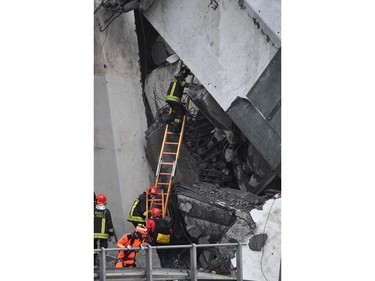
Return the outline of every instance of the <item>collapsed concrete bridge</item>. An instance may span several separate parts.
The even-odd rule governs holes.
[[[200,242],[243,239],[249,242],[250,237],[263,233],[262,220],[256,221],[250,213],[257,210],[274,215],[266,222],[273,227],[264,245],[270,249],[267,257],[269,268],[267,280],[277,280],[280,262],[280,233],[279,204],[267,210],[268,202],[280,202],[274,196],[281,192],[281,107],[280,78],[281,60],[280,1],[216,1],[219,5],[214,9],[209,1],[148,1],[150,5],[143,12],[139,10],[122,14],[103,32],[98,31],[108,15],[107,10],[95,16],[95,191],[107,194],[116,230],[121,233],[132,228],[125,221],[133,200],[140,193],[153,181],[155,166],[154,157],[160,150],[157,128],[157,113],[164,105],[164,96],[170,80],[176,70],[176,65],[167,63],[166,59],[169,54],[177,54],[197,77],[197,86],[189,92],[197,113],[191,115],[190,130],[185,137],[185,146],[178,165],[176,181],[180,183],[180,188],[176,185],[176,202],[171,204],[183,224],[181,238]],[[187,191],[193,188],[201,195],[213,188],[219,192],[229,188],[244,198],[250,193],[260,201],[247,209],[216,205],[209,200],[197,202],[193,192]],[[259,268],[262,258],[254,252],[251,256],[253,270],[250,274],[258,280],[265,280]],[[215,221],[210,217],[202,216],[210,209],[219,216],[221,212],[229,218]],[[236,204],[237,199],[228,199],[223,193],[223,202]],[[205,124],[207,132],[204,136],[202,127],[194,129]],[[242,233],[241,237],[229,234]],[[189,212],[189,204],[195,207]],[[203,120],[198,122],[197,116]],[[148,135],[147,141],[144,132]]]

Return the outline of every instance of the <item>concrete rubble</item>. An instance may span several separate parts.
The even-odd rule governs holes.
[[[171,220],[174,231],[173,244],[188,244],[192,243],[201,244],[228,243],[243,243],[247,245],[244,250],[246,256],[251,256],[252,263],[258,263],[262,260],[262,256],[251,252],[271,251],[271,258],[275,259],[280,258],[280,232],[279,228],[280,220],[279,204],[270,211],[270,202],[277,200],[274,198],[268,199],[249,193],[208,183],[201,182],[191,185],[175,183],[169,209],[172,216],[167,218]],[[234,246],[216,249],[203,249],[198,252],[198,265],[201,270],[209,272],[213,270],[221,274],[233,274],[234,267],[233,263],[236,253]],[[188,251],[171,250],[169,255],[168,266],[175,268],[186,268],[190,258]],[[276,274],[279,270],[271,268],[269,270]],[[268,220],[268,228],[265,227]]]
[[[168,31],[176,32],[183,37],[190,38],[188,29],[173,29],[177,24],[171,24],[167,16],[162,23],[158,15],[161,11],[173,15],[175,11],[203,10],[208,5],[199,1],[175,1],[157,2],[145,1],[129,1],[123,6],[125,13],[138,8],[145,16],[143,23],[140,13],[128,14],[117,19],[113,27],[95,37],[96,55],[95,63],[96,111],[95,128],[96,152],[96,190],[103,190],[113,198],[114,221],[122,229],[130,228],[123,221],[123,214],[127,214],[133,199],[150,183],[154,182],[152,171],[155,175],[165,126],[160,120],[168,110],[165,103],[165,96],[170,80],[179,68],[178,64],[166,61],[171,54],[179,55],[202,82],[195,77],[193,86],[187,93],[191,100],[184,137],[169,205],[169,215],[174,231],[173,244],[199,244],[237,242],[243,243],[244,279],[277,281],[279,275],[280,251],[281,136],[280,122],[281,118],[280,80],[281,56],[278,26],[268,26],[272,18],[259,17],[253,6],[259,4],[255,1],[239,1],[235,3],[221,3],[216,11],[208,7],[210,18],[204,18],[211,33],[199,35],[192,41],[186,40],[175,41]],[[202,271],[232,274],[235,267],[235,248],[198,250],[198,266]],[[234,20],[250,28],[236,30],[245,32],[253,41],[240,44],[231,37],[232,33],[231,25],[221,24],[219,30],[216,21],[226,22]],[[171,250],[168,267],[186,268],[189,263],[189,251]],[[208,55],[201,58],[193,53],[195,41],[204,42],[209,36],[211,45]],[[122,120],[138,119],[141,114],[142,119],[137,127],[136,144],[127,145],[129,137],[126,133],[135,128]],[[95,22],[96,29],[104,26],[109,10],[97,15]],[[245,56],[243,60],[216,60],[233,56],[232,49]],[[259,45],[263,51],[256,56],[251,52],[245,52],[249,46]],[[133,106],[131,110],[122,105],[132,100],[142,103],[143,96],[143,105]],[[181,15],[187,18],[185,22],[192,21],[189,26],[201,23],[191,18],[187,12]],[[107,179],[108,170],[117,172],[113,183]],[[139,45],[146,44],[149,51],[136,50],[136,40]],[[104,164],[117,158],[118,168]],[[146,140],[139,141],[139,129],[145,132]],[[118,6],[127,2],[120,0],[106,1]],[[140,255],[140,267],[145,259]],[[238,77],[237,72],[243,73],[243,77]],[[151,24],[160,31],[161,37]],[[189,43],[192,47],[186,48],[185,43]],[[133,77],[125,81],[122,77]],[[124,35],[118,39],[121,30]],[[232,14],[240,15],[233,19]],[[138,39],[133,38],[137,31]],[[154,40],[146,42],[145,38]],[[132,186],[130,194],[128,186]]]
[[[177,170],[174,180],[174,187],[169,206],[169,213],[174,214],[170,217],[174,231],[174,244],[186,244],[195,243],[199,244],[218,243],[247,243],[249,250],[254,244],[254,240],[258,239],[256,243],[256,251],[261,250],[268,240],[264,240],[264,236],[273,235],[265,233],[255,235],[257,226],[250,214],[252,210],[261,210],[264,203],[274,195],[280,193],[280,178],[274,174],[267,163],[231,120],[228,114],[224,112],[204,87],[197,81],[187,93],[191,100],[191,108],[189,112]],[[176,70],[176,65],[160,65],[146,76],[146,82],[145,89],[155,121],[145,133],[147,142],[146,151],[147,158],[154,172],[156,171],[165,125],[160,120],[163,115],[168,113],[164,98],[170,80]],[[232,274],[233,269],[232,260],[235,256],[235,248],[224,248],[213,250],[209,249],[201,250],[198,258],[201,269],[208,272],[214,269],[217,273]],[[169,266],[176,268],[184,268],[189,262],[189,252],[171,251],[169,262]]]
[[[231,120],[229,116],[217,103],[202,85],[194,84],[187,93],[191,100],[191,109],[189,113],[183,141],[184,145],[181,151],[183,159],[179,159],[178,175],[176,177],[176,181],[190,180],[192,175],[194,180],[198,178],[203,181],[225,185],[260,195],[268,192],[271,196],[280,191],[280,179],[271,168],[253,145],[247,139]],[[155,171],[164,129],[163,123],[159,122],[160,116],[167,113],[164,101],[169,82],[176,70],[174,64],[165,67],[160,66],[147,75],[145,82],[145,91],[150,105],[150,109],[156,120],[146,132],[148,160]],[[182,176],[181,174],[191,170],[195,172]]]

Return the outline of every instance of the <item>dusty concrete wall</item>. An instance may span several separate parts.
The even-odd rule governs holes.
[[[225,111],[237,96],[245,98],[247,94],[278,50],[278,46],[269,39],[273,32],[268,32],[261,25],[262,18],[253,19],[249,14],[251,7],[244,8],[237,0],[225,1],[218,1],[219,5],[215,10],[209,7],[207,1],[191,0],[175,1],[171,0],[156,1],[144,14],[150,22],[176,53],[184,61]]]
[[[144,133],[147,129],[144,104],[143,105],[140,77],[140,71],[137,41],[133,11],[122,15],[114,21],[106,31],[99,32],[98,27],[104,14],[100,13],[95,17],[95,43],[94,107],[95,150],[94,155],[94,170],[95,192],[107,194],[108,206],[111,211],[118,236],[133,229],[133,225],[125,221],[135,197],[146,189],[153,181],[151,170],[146,159],[145,150],[146,141]]]

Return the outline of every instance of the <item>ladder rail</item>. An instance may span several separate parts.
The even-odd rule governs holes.
[[[153,206],[151,206],[152,202],[151,203],[150,205],[148,201],[148,197],[149,199],[148,188],[146,191],[146,222],[147,222],[149,210],[149,204],[151,209],[151,207]]]
[[[163,163],[162,161],[163,157],[163,152],[164,148],[168,135],[169,126],[167,123],[165,130],[161,147],[159,157],[158,165],[157,169],[156,174],[155,186],[158,187],[159,183],[159,178]],[[148,194],[148,192],[146,192],[146,216],[145,220],[146,224],[149,218],[149,211],[153,208],[154,202],[154,200],[150,200]],[[164,205],[164,203],[163,205],[164,199],[164,192],[162,192],[162,210]],[[172,109],[170,107],[169,114],[170,114]]]
[[[163,155],[162,153],[164,149],[165,144],[167,137],[168,134],[167,134],[169,127],[168,123],[166,126],[166,128],[164,134],[162,143],[160,151],[159,157],[158,167],[156,175],[156,179],[155,186],[157,186],[159,173],[161,169],[161,167],[159,167],[159,165],[162,165],[162,161]],[[170,114],[172,109],[170,107],[169,114]]]
[[[180,133],[179,140],[177,148],[177,152],[175,162],[175,169],[177,168],[177,161],[179,157],[180,151],[181,146],[184,132],[185,128],[185,124],[187,116],[187,110],[186,111],[186,112],[183,118],[183,120]],[[174,170],[171,176],[170,181],[168,186],[168,190],[166,195],[166,199],[165,206],[162,211],[163,211],[163,215],[162,213],[163,218],[165,218],[168,206],[169,200],[170,195],[175,172],[176,171]],[[189,97],[187,100],[186,109],[187,109],[188,109],[189,101]]]
[[[158,165],[157,169],[156,174],[155,186],[158,187],[159,183],[159,178],[163,163],[162,161],[163,157],[163,152],[166,141],[168,135],[167,133],[169,129],[169,125],[167,123],[166,128],[164,134],[161,148],[159,158]],[[149,202],[148,196],[146,196],[146,222],[148,221],[149,213],[149,212],[153,207],[153,201]],[[162,201],[164,201],[164,195],[162,195]],[[170,109],[169,112],[170,114],[172,109]],[[165,204],[162,204],[162,209],[164,205]],[[150,206],[149,209],[149,210],[148,210],[148,206]]]
[[[164,187],[157,195],[161,195],[161,209],[163,219],[167,215],[167,211],[170,195],[172,189],[173,181],[177,166],[177,162],[180,154],[180,150],[185,129],[186,122],[187,118],[187,114],[189,107],[190,97],[187,95],[186,101],[184,105],[185,111],[181,125],[181,129],[179,133],[173,133],[169,131],[169,126],[167,123],[166,125],[162,143],[161,146],[159,158],[158,165],[156,173],[155,185],[159,190],[158,186],[168,186],[165,193]],[[155,204],[154,203],[154,199],[149,200],[147,192],[146,201],[146,223],[149,218],[149,210],[151,210]],[[174,141],[168,141],[168,135],[178,135],[178,142]],[[177,146],[176,152],[166,151],[166,147],[169,145]],[[163,163],[163,155],[174,157],[174,161],[169,159],[168,162]],[[168,172],[164,171],[162,172],[163,165],[170,167],[172,164],[172,171]],[[170,177],[168,181],[164,179],[163,182],[158,181],[161,175],[166,178]],[[194,76],[193,74],[190,83],[188,91],[193,84]],[[169,115],[172,111],[172,108],[169,109]],[[160,198],[158,199],[159,203]]]

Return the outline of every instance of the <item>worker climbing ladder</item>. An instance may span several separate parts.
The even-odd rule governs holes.
[[[185,100],[183,103],[185,109],[185,113],[183,117],[181,128],[179,132],[172,132],[171,126],[167,124],[166,126],[161,148],[156,174],[155,185],[158,190],[158,196],[151,199],[149,199],[148,193],[146,197],[146,222],[148,221],[149,215],[149,210],[156,207],[161,209],[163,219],[167,214],[168,204],[172,188],[173,180],[176,172],[177,164],[185,128],[185,127],[189,105],[189,97],[184,94]],[[191,87],[194,76],[192,76],[190,85]],[[171,107],[169,113],[171,113]]]

